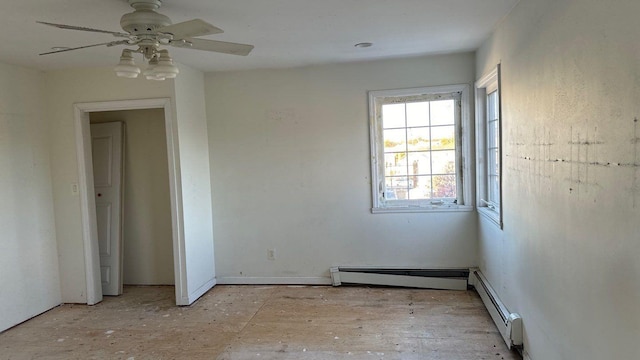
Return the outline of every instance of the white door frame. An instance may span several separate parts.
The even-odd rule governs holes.
[[[74,104],[75,133],[78,165],[79,185],[85,265],[87,294],[87,305],[93,305],[103,300],[102,296],[95,202],[90,126],[90,113],[95,112],[162,108],[164,111],[169,174],[174,262],[176,298],[181,298],[186,290],[182,283],[186,280],[186,268],[183,260],[184,248],[184,238],[182,234],[182,221],[179,215],[182,211],[181,195],[179,191],[179,148],[177,140],[177,124],[172,111],[171,98],[148,99],[81,103]]]

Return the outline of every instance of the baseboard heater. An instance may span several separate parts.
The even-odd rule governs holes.
[[[499,330],[503,338],[509,349],[522,347],[523,341],[523,335],[522,320],[519,314],[509,312],[504,304],[501,302],[496,293],[491,287],[482,273],[477,269],[471,269],[469,276],[469,284],[474,286]]]
[[[346,267],[332,267],[330,270],[333,286],[339,286],[343,284],[360,284],[390,286],[453,290],[467,290],[469,271],[468,269],[400,269],[378,268]]]

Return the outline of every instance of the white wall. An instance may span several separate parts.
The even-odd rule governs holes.
[[[522,0],[477,53],[477,72],[479,77],[501,61],[502,75],[504,170],[504,232],[500,231],[484,220],[480,221],[480,264],[487,277],[511,310],[522,314],[525,327],[525,347],[533,360],[576,359],[634,359],[638,357],[637,343],[640,338],[640,157],[640,29],[637,20],[640,4],[637,0],[604,1],[592,0]]]
[[[69,303],[86,303],[86,280],[80,204],[80,197],[71,193],[70,184],[78,182],[78,165],[76,152],[73,103],[86,102],[153,98],[173,98],[173,85],[170,81],[160,82],[150,81],[143,78],[133,79],[117,78],[110,68],[95,68],[55,71],[46,73],[47,120],[51,127],[51,162],[56,220],[56,234],[59,254],[62,301]]]
[[[124,285],[174,285],[173,246],[169,189],[169,179],[164,112],[162,108],[139,110],[96,112],[90,114],[91,123],[121,121],[125,124],[124,186],[123,259]]]
[[[287,69],[213,73],[206,75],[206,90],[214,212],[217,281],[229,283],[273,282],[327,283],[331,265],[355,265],[421,267],[468,267],[476,264],[476,215],[470,212],[459,213],[371,214],[370,157],[367,90],[376,90],[474,82],[474,53]],[[276,261],[267,260],[267,249],[276,249]]]
[[[98,68],[54,71],[46,74],[47,108],[52,126],[52,166],[58,246],[60,261],[61,288],[64,302],[86,303],[86,281],[81,219],[80,198],[69,193],[70,184],[78,182],[78,164],[76,152],[73,103],[156,98],[170,98],[174,117],[169,139],[173,148],[178,149],[175,164],[176,204],[178,223],[173,230],[178,239],[178,246],[174,245],[174,254],[178,253],[178,275],[183,280],[182,286],[176,289],[178,303],[182,305],[196,299],[198,292],[215,283],[214,276],[211,202],[208,160],[208,143],[204,105],[204,74],[181,65],[181,74],[177,79],[158,82],[147,80],[142,77],[135,79],[116,78],[111,68]]]
[[[181,305],[187,305],[194,301],[215,284],[214,244],[212,218],[211,187],[209,163],[209,144],[205,111],[204,82],[204,73],[185,66],[180,66],[180,74],[175,80],[175,110],[178,128],[177,132],[179,137],[181,178],[179,184],[181,191],[183,228],[184,240],[183,247],[173,251],[179,251],[183,273],[174,276],[182,276],[186,281],[182,281],[183,288],[178,290],[182,297]]]
[[[15,66],[0,64],[0,255],[0,332],[61,303],[51,177],[49,122],[43,111],[43,76],[39,72]]]

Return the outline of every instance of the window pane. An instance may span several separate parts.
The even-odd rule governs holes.
[[[416,103],[407,103],[406,105],[407,127],[416,127],[429,126],[429,102],[418,102]]]
[[[492,123],[488,123],[487,126],[487,150],[492,149],[490,148],[495,148],[496,140],[494,129],[492,125]]]
[[[432,153],[432,174],[456,174],[455,161],[455,151],[436,151]]]
[[[495,175],[489,177],[489,181],[488,185],[489,193],[488,200],[494,203],[499,204],[500,202],[500,181],[499,176]]]
[[[409,198],[413,200],[427,199],[431,199],[431,186],[432,188],[431,180],[432,176],[413,176],[413,183],[414,187],[409,191]]]
[[[394,176],[407,175],[407,160],[406,153],[388,153],[384,155],[385,159],[385,165],[384,163],[385,172],[385,176]]]
[[[492,174],[495,174],[496,162],[495,164],[496,159],[495,155],[490,151],[488,151],[487,154],[487,172],[486,176],[488,176]]]
[[[383,130],[384,146],[384,152],[402,152],[406,151],[406,129],[395,129],[393,130]]]
[[[394,176],[392,177],[387,177],[386,180],[387,188],[396,188],[409,189],[414,187],[413,177],[409,176]]]
[[[451,125],[455,124],[454,100],[440,100],[438,101],[431,101],[430,107],[431,121],[431,126],[442,125]]]
[[[408,159],[409,173],[412,175],[431,175],[431,152],[412,152],[408,154]]]
[[[490,148],[495,148],[499,146],[499,125],[498,121],[492,121],[488,123],[487,132],[488,139],[487,143],[487,147]]]
[[[423,128],[413,128],[407,129],[407,134],[408,138],[407,142],[409,151],[418,151],[429,150],[431,145],[430,140],[430,128],[427,127]]]
[[[385,177],[385,189],[388,193],[389,196],[393,196],[398,200],[404,200],[408,199],[410,180],[407,176],[400,177]]]
[[[455,126],[439,126],[437,127],[432,127],[431,134],[431,142],[433,150],[451,150],[455,149]]]
[[[401,128],[406,126],[405,119],[405,104],[387,104],[382,106],[382,112],[383,128]]]
[[[383,195],[383,197],[387,200],[397,200],[397,195],[395,191],[395,190],[388,188],[387,187]]]
[[[437,176],[433,176],[433,196],[436,198],[456,198],[456,179],[455,175],[439,175]]]
[[[498,149],[492,149],[488,151],[488,159],[487,168],[488,174],[486,175],[496,175],[500,173],[500,164],[499,153]]]
[[[497,91],[493,91],[495,92],[490,93],[487,98],[487,119],[489,120],[493,120],[497,119]]]

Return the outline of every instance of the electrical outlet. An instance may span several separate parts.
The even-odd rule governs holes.
[[[270,260],[275,260],[276,258],[276,250],[275,248],[273,249],[267,249],[267,259]]]
[[[71,185],[71,189],[72,195],[78,195],[79,193],[79,188],[77,183],[72,183]]]

